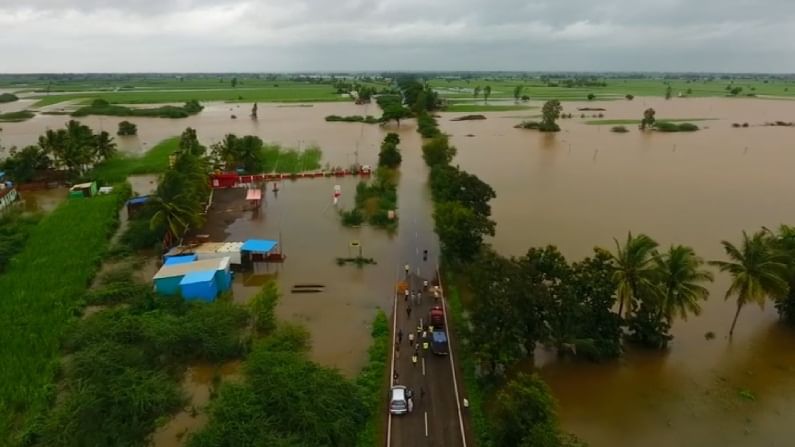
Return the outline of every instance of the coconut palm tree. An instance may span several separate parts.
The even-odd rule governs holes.
[[[768,296],[781,296],[787,293],[788,288],[787,277],[788,270],[785,257],[777,250],[772,249],[766,233],[761,231],[750,237],[744,230],[742,244],[740,248],[725,240],[721,242],[730,261],[710,261],[711,265],[717,266],[721,271],[729,273],[732,277],[732,282],[725,295],[726,299],[735,294],[737,298],[737,309],[729,333],[731,337],[741,310],[748,302],[755,302],[763,307]]]
[[[98,161],[107,160],[115,154],[117,147],[113,137],[111,137],[109,133],[105,131],[102,131],[94,136],[95,144],[95,156]]]
[[[164,226],[169,237],[177,238],[183,235],[195,218],[192,210],[179,204],[185,202],[185,198],[181,196],[177,196],[172,200],[165,200],[157,195],[151,198],[151,202],[156,210],[150,221],[150,229],[155,229]]]
[[[680,245],[672,245],[666,253],[654,255],[655,272],[658,278],[659,315],[665,318],[670,326],[675,315],[679,315],[683,319],[687,318],[688,313],[698,315],[701,309],[698,301],[707,300],[709,293],[702,283],[714,281],[713,274],[701,267],[705,264],[703,259],[697,256],[692,248]]]
[[[623,248],[615,237],[616,253],[609,253],[612,261],[614,270],[613,277],[617,284],[617,295],[619,303],[618,315],[621,316],[625,306],[628,312],[634,308],[635,302],[641,293],[653,290],[654,281],[652,264],[657,242],[644,234],[634,236],[629,232]]]

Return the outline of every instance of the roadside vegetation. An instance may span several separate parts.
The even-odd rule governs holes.
[[[112,104],[105,100],[101,99],[96,99],[90,105],[82,107],[70,114],[74,117],[81,117],[91,115],[124,116],[147,117],[170,118],[185,118],[197,114],[203,110],[203,106],[197,100],[189,100],[182,106],[172,106],[168,105],[152,108],[134,108]]]

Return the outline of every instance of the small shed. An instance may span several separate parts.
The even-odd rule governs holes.
[[[129,199],[126,203],[129,218],[136,215],[150,199],[149,194],[144,196],[140,196]]]
[[[180,283],[186,274],[199,271],[217,271],[221,265],[221,260],[217,259],[212,259],[208,260],[180,263],[172,265],[163,265],[153,278],[155,289],[157,293],[165,295],[174,295],[178,293],[180,289]]]
[[[257,208],[261,206],[262,198],[262,191],[259,189],[248,189],[247,192],[246,199],[252,207]]]
[[[92,197],[96,195],[98,191],[97,182],[88,182],[74,185],[70,188],[68,197],[71,199],[74,198],[79,198]]]
[[[179,284],[181,294],[184,299],[189,300],[214,301],[218,294],[218,289],[215,282],[215,276],[216,272],[213,270],[206,270],[187,273],[182,279]]]
[[[217,287],[219,291],[223,292],[231,289],[232,287],[233,274],[232,274],[230,266],[231,261],[229,257],[222,257],[215,273],[215,282]]]
[[[190,254],[186,255],[172,256],[167,256],[165,259],[164,266],[169,266],[194,262],[198,260],[198,257],[194,254]]]
[[[278,242],[274,240],[268,240],[252,239],[244,242],[241,248],[242,256],[242,264],[244,268],[251,268],[254,262],[273,262],[277,256],[280,260],[282,255],[274,252],[278,246]]]

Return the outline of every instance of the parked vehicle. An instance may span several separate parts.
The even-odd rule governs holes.
[[[439,355],[445,355],[449,354],[449,349],[448,338],[445,331],[442,329],[435,329],[432,334],[431,350],[434,354]]]
[[[409,395],[406,387],[401,385],[391,387],[389,399],[389,410],[391,414],[398,415],[407,414],[409,411],[408,399]]]
[[[444,312],[441,306],[437,305],[430,310],[428,320],[434,328],[444,328]]]

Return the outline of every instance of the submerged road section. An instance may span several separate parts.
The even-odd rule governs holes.
[[[462,398],[457,380],[453,343],[449,340],[445,349],[443,345],[437,345],[437,351],[447,351],[447,354],[433,354],[432,349],[432,338],[429,330],[431,309],[440,305],[444,312],[444,330],[448,337],[450,333],[446,320],[447,308],[437,270],[423,272],[418,268],[409,266],[408,273],[402,267],[400,272],[401,282],[397,289],[393,309],[393,321],[392,374],[391,385],[404,385],[413,392],[413,410],[409,414],[397,415],[388,414],[386,447],[444,446],[449,447],[467,446],[466,433],[462,411]],[[434,290],[438,290],[438,297],[434,296]]]

